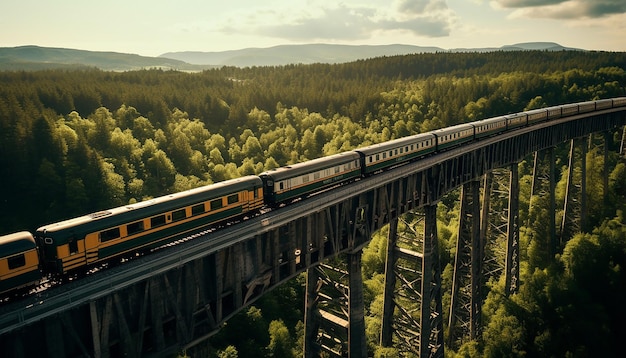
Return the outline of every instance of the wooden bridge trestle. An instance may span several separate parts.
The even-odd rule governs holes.
[[[436,207],[442,196],[462,186],[463,190],[453,297],[449,315],[448,340],[453,346],[467,334],[476,338],[480,331],[481,292],[484,258],[484,201],[491,191],[484,184],[482,207],[480,197],[480,179],[498,168],[509,168],[510,174],[505,272],[508,292],[515,293],[519,285],[519,189],[517,163],[536,152],[533,196],[541,190],[548,195],[554,214],[554,146],[598,132],[613,132],[626,124],[626,113],[603,111],[572,121],[558,121],[530,129],[521,129],[513,135],[490,138],[369,177],[218,231],[202,235],[179,246],[162,250],[129,263],[0,309],[0,345],[9,356],[20,357],[42,355],[53,357],[82,356],[107,357],[124,354],[130,356],[159,356],[176,353],[204,341],[218,330],[224,322],[273,288],[306,271],[307,276],[305,322],[305,356],[312,357],[324,351],[341,356],[362,357],[367,355],[361,270],[361,251],[370,240],[372,234],[389,224],[385,293],[380,343],[424,357],[442,357],[444,349],[444,335],[440,264],[438,254]],[[405,214],[422,212],[424,226],[415,237],[406,242],[398,232],[398,223]],[[420,299],[407,308],[399,297],[408,292]],[[557,251],[556,228],[553,224],[550,250]],[[547,171],[548,185],[541,185],[542,171]],[[468,291],[468,300],[456,296]]]

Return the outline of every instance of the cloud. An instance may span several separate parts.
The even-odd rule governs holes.
[[[369,6],[346,5],[341,2],[337,5],[299,10],[288,9],[280,11],[276,10],[261,12],[257,11],[243,18],[228,21],[228,25],[224,25],[220,28],[220,32],[231,34],[252,34],[285,39],[294,41],[363,40],[371,38],[374,33],[389,31],[405,31],[425,37],[439,37],[449,35],[454,15],[447,7],[445,0],[398,0],[395,6],[388,8],[377,8]]]
[[[518,9],[513,14],[514,17],[533,17],[563,19],[600,18],[612,15],[626,13],[626,0],[493,0],[493,3],[498,7]]]
[[[423,14],[427,12],[447,10],[447,3],[443,0],[399,0],[396,6],[399,12],[413,14]]]
[[[444,19],[430,18],[426,17],[424,18],[418,18],[402,21],[385,21],[381,22],[381,28],[388,30],[404,30],[409,31],[416,35],[432,37],[442,37],[450,35],[450,26]]]
[[[494,0],[494,2],[505,8],[521,8],[528,7],[543,6],[556,4],[563,3],[569,0]]]
[[[322,9],[320,14],[313,16],[307,14],[303,14],[298,17],[293,17],[289,22],[274,24],[275,25],[255,24],[255,31],[257,34],[293,40],[322,39],[334,39],[353,40],[367,38],[374,23],[373,16],[376,14],[374,10],[367,8],[349,8],[344,6],[340,6],[335,8]]]

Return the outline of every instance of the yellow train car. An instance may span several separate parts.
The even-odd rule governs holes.
[[[112,258],[147,250],[182,238],[229,219],[245,215],[249,212],[257,210],[263,205],[263,186],[260,178],[255,176],[247,176],[144,201],[95,213],[40,227],[36,232],[35,236],[42,252],[42,259],[46,272],[64,273]]]
[[[9,291],[34,285],[41,279],[42,275],[40,270],[39,259],[35,239],[31,233],[24,231],[2,236],[0,236],[0,293],[5,293]]]

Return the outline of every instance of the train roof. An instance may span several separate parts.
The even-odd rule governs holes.
[[[481,125],[485,123],[496,122],[502,121],[507,119],[507,115],[501,115],[503,116],[492,117],[479,120],[468,123],[468,124],[475,125]]]
[[[361,157],[354,151],[340,153],[295,164],[270,170],[262,173],[258,176],[264,177],[265,176],[270,177],[275,181],[296,176],[346,163],[359,159]]]
[[[403,146],[429,139],[433,139],[436,137],[431,133],[421,133],[418,134],[400,138],[394,140],[358,148],[355,151],[363,153],[365,155],[373,154]]]
[[[529,115],[540,113],[548,112],[546,111],[550,108],[547,107],[542,107],[544,108],[539,108],[526,111],[523,113],[527,113]],[[549,107],[551,108],[553,107]]]
[[[474,128],[473,124],[469,123],[462,123],[464,124],[459,124],[451,127],[447,127],[435,130],[431,132],[430,132],[439,137],[450,133],[454,133],[463,130],[468,129],[472,129]]]
[[[35,241],[31,233],[26,231],[14,233],[8,235],[0,236],[0,257],[6,257],[34,249],[36,245]]]
[[[253,186],[262,187],[262,181],[256,176],[250,175],[188,190],[143,201],[93,213],[42,226],[36,232],[54,232],[74,228],[81,225],[90,224],[99,220],[106,219],[117,220],[114,218],[125,213],[137,212],[137,220],[144,216],[155,215],[161,212],[192,204],[210,199],[215,198]],[[107,224],[115,225],[111,221],[107,220]]]

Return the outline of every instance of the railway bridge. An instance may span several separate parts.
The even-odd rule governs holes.
[[[480,327],[481,289],[491,259],[484,253],[491,240],[486,229],[490,222],[489,201],[497,195],[504,196],[508,204],[499,227],[505,242],[505,262],[499,263],[505,275],[507,293],[516,292],[519,280],[519,192],[518,163],[534,154],[536,165],[532,193],[543,193],[551,208],[555,208],[555,174],[554,147],[571,142],[570,171],[582,169],[582,179],[576,184],[571,174],[562,226],[574,231],[584,221],[585,202],[584,150],[588,136],[600,137],[605,151],[617,146],[623,156],[626,113],[623,108],[602,110],[548,122],[472,143],[344,185],[214,231],[201,232],[175,246],[166,248],[0,308],[0,344],[3,356],[18,357],[42,356],[61,357],[170,356],[198,344],[217,332],[228,319],[272,289],[302,273],[306,273],[305,357],[315,357],[324,351],[332,356],[367,357],[361,264],[362,252],[374,233],[389,224],[384,301],[380,340],[382,346],[394,346],[421,357],[444,357],[444,308],[448,313],[446,344],[452,347],[465,339],[476,337]],[[461,211],[450,307],[442,307],[441,269],[438,257],[436,206],[444,195],[461,187]],[[408,243],[398,232],[398,223],[408,213],[422,217],[423,229]],[[554,216],[550,228],[550,250],[556,250],[561,240],[574,233],[563,230],[558,234]],[[509,186],[496,193],[494,182],[502,183],[502,177]],[[606,189],[609,169],[604,168]],[[613,143],[613,137],[621,138],[621,143]]]

